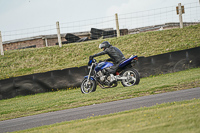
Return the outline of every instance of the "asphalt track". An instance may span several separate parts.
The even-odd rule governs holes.
[[[48,125],[65,121],[75,120],[78,119],[83,119],[92,116],[104,115],[107,114],[114,113],[122,111],[134,109],[142,107],[149,107],[158,104],[177,101],[188,100],[195,99],[193,98],[199,99],[200,97],[200,87],[196,88],[195,88],[184,90],[159,94],[146,96],[123,100],[99,104],[96,104],[88,106],[81,107],[70,109],[59,111],[46,113],[32,116],[18,118],[9,120],[1,121],[0,122],[0,133],[7,132],[22,130],[45,125]]]

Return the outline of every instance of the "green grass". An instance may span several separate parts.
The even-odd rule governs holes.
[[[0,79],[3,79],[36,73],[73,67],[78,67],[87,65],[88,60],[89,56],[101,51],[97,46],[102,42],[106,40],[100,39],[100,40],[78,43],[63,45],[62,49],[57,46],[33,49],[5,51],[5,56],[0,56]],[[200,24],[198,25],[186,27],[182,29],[175,29],[160,31],[143,33],[123,36],[118,38],[105,39],[115,46],[122,50],[122,51],[127,58],[133,54],[140,56],[150,56],[164,53],[196,47],[200,46]],[[108,57],[103,56],[102,57],[98,57],[98,59],[104,59]]]
[[[82,94],[79,89],[65,90],[26,96],[21,96],[5,100],[0,100],[0,121],[25,116],[66,109],[95,104],[148,95],[191,88],[194,87],[200,87],[200,68],[196,68],[188,70],[164,75],[160,75],[143,78],[138,86],[128,87],[123,88],[121,84],[117,88],[101,89],[98,87],[96,92],[86,95]],[[193,100],[178,103],[158,105],[150,108],[143,108],[126,112],[74,121],[28,130],[28,132],[110,132],[180,132],[200,132],[199,126],[200,120],[199,114],[200,100]],[[95,41],[91,41],[66,45],[60,48],[58,46],[32,49],[5,51],[5,56],[0,56],[0,80],[12,77],[61,69],[73,67],[77,67],[87,65],[88,58],[89,56],[101,51],[98,47],[99,44],[106,40],[97,40]],[[174,51],[197,47],[200,46],[200,25],[196,25],[183,28],[184,29],[176,29],[161,31],[144,33],[132,35],[128,35],[116,38],[107,39],[110,43],[122,50],[122,51],[126,57],[136,54],[139,56],[150,56]],[[100,59],[108,58],[106,56],[98,57]]]
[[[146,133],[200,133],[200,127],[199,125],[200,121],[200,114],[199,110],[200,106],[200,99],[192,99],[194,100],[169,103],[158,105],[151,107],[146,107],[128,111],[113,114],[102,116],[92,117],[85,119],[78,120],[45,126],[40,127],[26,130],[18,132],[23,132],[36,133],[40,132],[45,133],[53,132],[60,133],[67,133],[65,132],[75,133],[79,132],[84,133],[103,133],[101,132],[108,133],[130,133],[128,132]]]
[[[183,89],[187,89],[195,87],[200,87],[200,68],[197,68],[184,71],[162,75],[153,76],[141,79],[140,84],[135,86],[129,87],[123,87],[120,85],[114,88],[104,89],[97,88],[96,92],[88,94],[82,94],[79,87],[78,89],[64,90],[53,92],[44,93],[33,95],[17,97],[10,99],[4,100],[0,100],[0,121],[4,120],[9,119],[25,116],[60,110],[72,108],[89,105],[119,100],[122,99],[132,98],[160,93],[179,90]]]

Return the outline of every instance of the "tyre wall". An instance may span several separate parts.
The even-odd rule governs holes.
[[[30,75],[23,76],[12,78],[7,79],[3,80],[0,81],[0,100],[10,98],[21,95],[27,95],[40,93],[52,91],[56,91],[62,89],[73,88],[80,87],[80,85],[84,77],[84,76],[88,74],[88,70],[86,66],[82,66],[84,67],[78,67],[60,70],[51,71],[43,73],[39,73]]]
[[[86,65],[82,67],[78,67],[52,71],[23,76],[0,80],[0,99],[3,99],[12,98],[16,96],[23,95],[27,95],[47,92],[51,91],[55,91],[61,89],[73,88],[80,87],[82,81],[84,77],[84,76],[88,74],[88,70]],[[200,47],[196,47],[198,48],[195,48],[163,54],[147,57],[139,57],[138,61],[135,65],[134,67],[139,71],[140,75],[141,78],[146,77],[152,75],[163,74],[180,71],[183,70],[196,67],[200,67]]]
[[[135,65],[135,67],[140,73],[140,77],[147,77],[153,75],[163,74],[175,72],[180,71],[187,69],[196,67],[200,67],[200,47],[196,47],[198,48],[194,48],[180,51],[172,52],[164,54],[157,55],[144,58],[140,57]]]

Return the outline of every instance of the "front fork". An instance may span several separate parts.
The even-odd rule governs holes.
[[[93,62],[92,64],[87,78],[86,85],[87,87],[88,85],[88,84],[91,74],[93,66]]]

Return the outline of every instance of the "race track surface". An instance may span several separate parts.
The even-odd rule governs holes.
[[[22,130],[35,127],[57,123],[65,121],[75,120],[78,119],[83,119],[92,116],[104,115],[107,114],[134,109],[136,109],[142,107],[149,107],[158,104],[177,101],[188,100],[195,99],[193,98],[199,99],[200,97],[200,87],[196,88],[195,88],[184,90],[159,94],[146,96],[123,100],[99,104],[70,109],[59,111],[46,113],[32,116],[18,118],[9,120],[1,121],[0,122],[0,133],[15,131]]]

